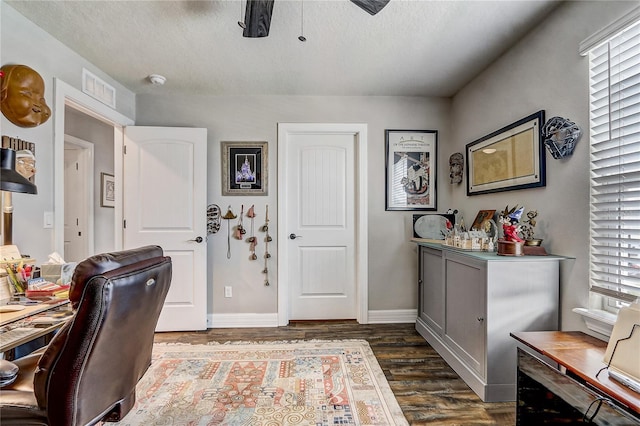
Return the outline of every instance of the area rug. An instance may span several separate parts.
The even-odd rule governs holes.
[[[305,341],[270,343],[194,345],[154,344],[152,365],[138,384],[136,404],[119,425],[232,425],[265,426],[308,425],[318,426],[341,425],[408,425],[368,342],[361,340],[343,340],[339,341]]]

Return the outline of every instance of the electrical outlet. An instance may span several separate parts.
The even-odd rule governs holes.
[[[231,298],[232,296],[232,287],[230,286],[225,286],[224,290],[224,294],[225,298]]]

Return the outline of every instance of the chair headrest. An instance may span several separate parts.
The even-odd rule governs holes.
[[[117,252],[105,253],[92,256],[84,260],[77,265],[72,276],[69,298],[74,309],[76,309],[82,295],[85,285],[91,278],[122,267],[126,266],[148,259],[163,256],[163,249],[159,246],[150,245],[142,247]]]

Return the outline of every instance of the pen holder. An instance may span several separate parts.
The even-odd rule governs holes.
[[[13,271],[10,267],[6,268],[8,282],[12,291],[13,295],[17,295],[21,294],[23,295],[26,288],[27,283],[22,281],[19,277],[17,273]]]

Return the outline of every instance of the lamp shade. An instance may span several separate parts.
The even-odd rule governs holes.
[[[37,187],[15,170],[16,162],[16,151],[11,149],[1,148],[1,152],[0,165],[1,169],[0,182],[0,190],[4,191],[33,194],[37,194]]]

